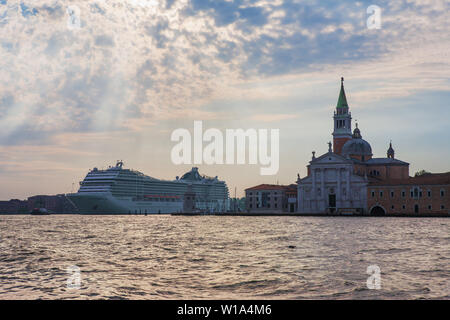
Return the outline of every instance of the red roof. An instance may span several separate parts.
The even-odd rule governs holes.
[[[252,187],[245,189],[245,191],[262,190],[281,190],[292,191],[292,190],[294,187],[296,191],[296,189],[295,185],[283,185],[265,184],[260,184],[260,185]]]
[[[374,181],[375,180],[370,181],[370,185],[445,185],[450,184],[450,172],[445,173],[437,173],[435,174],[431,173],[427,173],[417,177],[411,177],[404,179],[393,179]]]

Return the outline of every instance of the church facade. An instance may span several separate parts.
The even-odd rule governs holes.
[[[329,213],[346,214],[363,214],[382,215],[394,213],[417,213],[430,211],[435,213],[448,214],[450,185],[448,179],[450,173],[430,175],[426,178],[416,179],[409,176],[409,163],[395,158],[395,153],[391,141],[385,157],[377,158],[373,157],[371,145],[363,139],[358,123],[352,132],[352,118],[344,88],[344,79],[341,77],[341,86],[338,101],[333,115],[334,127],[333,134],[333,143],[329,143],[328,152],[316,158],[314,151],[312,157],[307,167],[307,176],[301,179],[298,175],[297,184],[298,213],[325,214]],[[418,204],[421,197],[419,193],[412,190],[426,190],[421,193],[429,195],[429,205]],[[440,203],[431,204],[431,185],[434,185],[433,192]],[[409,191],[411,198],[406,205],[406,195]],[[389,204],[395,197],[397,204]],[[428,185],[421,185],[422,179]],[[405,203],[401,204],[402,198]]]
[[[303,213],[327,213],[342,212],[346,210],[351,212],[355,211],[362,214],[367,208],[367,198],[366,200],[368,180],[367,177],[361,176],[354,173],[353,163],[351,160],[333,152],[330,143],[328,152],[317,158],[314,153],[311,161],[308,166],[308,177],[297,180],[298,188],[298,194],[297,199],[300,199],[298,205],[298,212]]]

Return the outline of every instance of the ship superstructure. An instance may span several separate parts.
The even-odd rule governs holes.
[[[173,180],[163,180],[148,176],[138,171],[124,168],[122,161],[118,161],[116,165],[103,170],[95,168],[88,173],[84,180],[80,182],[80,187],[77,193],[67,194],[68,198],[78,209],[81,214],[143,214],[176,213],[182,211],[184,196],[190,185],[195,195],[195,205],[197,210],[212,212],[222,212],[228,210],[229,198],[227,184],[216,177],[208,177],[200,174],[195,166],[180,178]]]

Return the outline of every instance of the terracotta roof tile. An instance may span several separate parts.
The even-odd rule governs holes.
[[[261,184],[259,185],[245,189],[245,191],[258,190],[286,190],[292,188],[291,186],[282,185],[266,184]]]
[[[370,185],[441,185],[450,184],[450,172],[445,173],[438,173],[434,174],[430,173],[426,174],[416,177],[411,177],[404,179],[396,179],[380,180],[370,179]]]

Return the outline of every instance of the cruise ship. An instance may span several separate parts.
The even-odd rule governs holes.
[[[185,195],[195,194],[195,210],[202,212],[225,212],[229,206],[229,194],[226,182],[218,180],[218,177],[208,177],[199,173],[198,168],[194,167],[188,172],[174,180],[163,180],[148,176],[138,171],[124,168],[122,161],[117,161],[116,165],[103,170],[94,167],[80,183],[80,187],[77,193],[66,194],[67,198],[76,206],[81,214],[155,214],[178,213],[183,211],[183,203]]]

